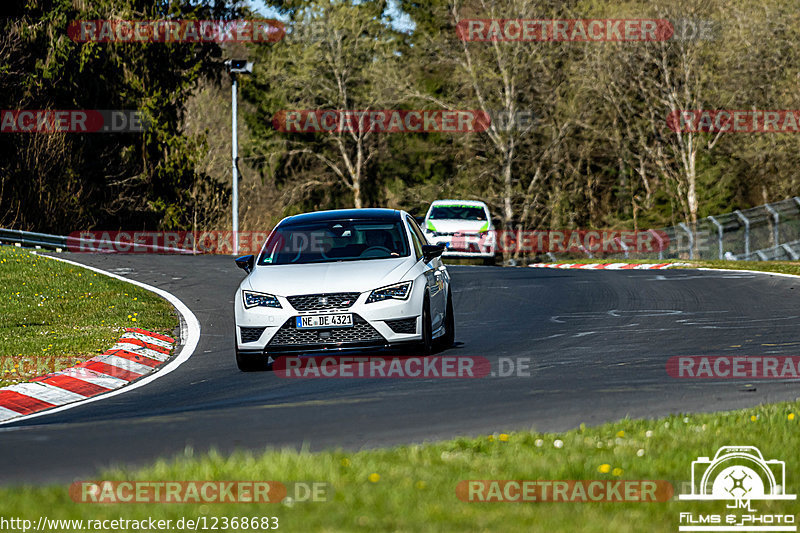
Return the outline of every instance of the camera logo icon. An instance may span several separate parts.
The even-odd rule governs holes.
[[[680,494],[679,500],[735,500],[739,501],[760,500],[796,500],[796,494],[786,494],[785,462],[775,459],[765,460],[759,449],[753,446],[722,446],[716,453],[713,459],[701,457],[692,462],[692,494]]]

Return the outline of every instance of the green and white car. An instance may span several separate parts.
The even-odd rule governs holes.
[[[496,230],[493,225],[488,207],[484,202],[467,200],[437,200],[432,203],[425,216],[424,225],[425,236],[431,244],[444,243],[447,247],[443,255],[452,257],[483,258],[485,262],[490,263],[494,261],[497,242]]]

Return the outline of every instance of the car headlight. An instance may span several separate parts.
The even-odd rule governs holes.
[[[366,303],[370,303],[382,301],[390,299],[405,300],[409,297],[411,290],[412,282],[408,281],[373,290],[366,301]]]
[[[254,307],[261,307],[282,308],[278,300],[274,295],[249,291],[242,291],[244,306],[247,309]]]

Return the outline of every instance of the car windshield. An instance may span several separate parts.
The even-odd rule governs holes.
[[[435,206],[431,211],[429,218],[436,220],[461,220],[482,221],[486,221],[486,214],[482,206],[458,205],[450,205],[448,206]]]
[[[277,228],[271,235],[259,260],[259,265],[276,265],[303,264],[342,261],[395,258],[408,256],[409,252],[403,222],[364,221],[323,221],[299,225],[293,225]]]

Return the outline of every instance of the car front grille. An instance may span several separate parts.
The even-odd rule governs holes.
[[[258,341],[266,327],[240,327],[241,333],[241,338],[243,343],[254,342]]]
[[[317,294],[290,296],[286,298],[295,310],[302,311],[314,311],[338,309],[345,309],[351,307],[354,303],[361,293],[339,293]]]
[[[269,343],[270,347],[300,346],[311,345],[333,345],[355,343],[364,343],[385,342],[384,337],[359,315],[353,314],[353,327],[321,329],[317,330],[311,329],[299,329],[295,327],[295,317],[289,318],[272,338]]]
[[[386,320],[385,323],[391,328],[394,333],[398,333],[413,334],[417,332],[417,318],[411,318],[392,320]]]

